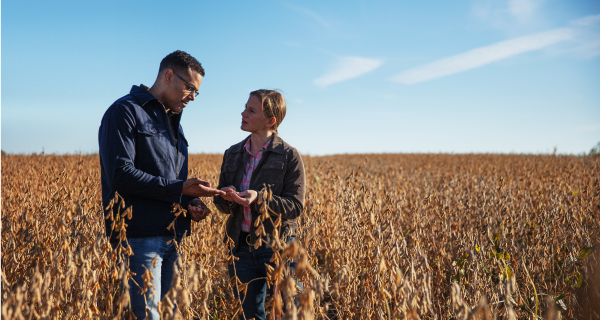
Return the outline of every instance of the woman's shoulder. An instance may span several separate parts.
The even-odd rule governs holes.
[[[294,157],[300,157],[300,155],[296,148],[292,146],[281,138],[278,134],[273,140],[272,145],[273,143],[273,151],[284,154],[292,155],[290,156]]]
[[[251,137],[249,136],[247,137],[241,141],[231,146],[227,149],[226,148],[225,154],[238,153],[243,152],[246,141]]]

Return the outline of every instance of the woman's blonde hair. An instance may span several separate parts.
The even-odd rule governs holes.
[[[275,90],[260,89],[250,93],[250,96],[254,96],[261,100],[262,109],[266,118],[276,117],[276,122],[272,127],[272,131],[277,132],[277,129],[283,120],[286,114],[286,103],[284,98],[282,94]]]

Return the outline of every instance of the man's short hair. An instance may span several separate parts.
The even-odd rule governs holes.
[[[183,51],[179,50],[173,52],[168,55],[161,61],[159,70],[159,74],[167,69],[171,69],[178,73],[186,73],[190,69],[199,73],[203,77],[205,76],[205,72],[201,64],[194,57]]]

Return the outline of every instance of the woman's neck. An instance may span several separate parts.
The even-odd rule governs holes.
[[[250,149],[253,155],[256,156],[260,150],[268,140],[272,138],[273,134],[273,132],[269,130],[266,131],[256,132],[251,133],[251,144]]]

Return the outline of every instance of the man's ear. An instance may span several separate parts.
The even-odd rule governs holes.
[[[268,124],[267,122],[268,127],[273,127],[276,122],[276,117],[272,117],[271,119],[270,117]]]
[[[173,78],[175,76],[172,69],[166,69],[162,77],[162,80],[166,83],[164,84],[169,84],[170,82]]]

